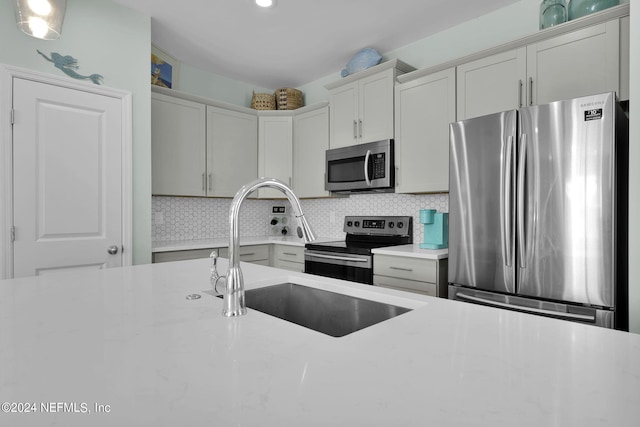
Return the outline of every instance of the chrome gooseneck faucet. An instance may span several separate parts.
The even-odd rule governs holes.
[[[226,276],[226,290],[223,301],[223,315],[228,317],[239,316],[246,314],[244,283],[239,263],[239,214],[242,203],[248,195],[259,188],[266,187],[277,189],[283,192],[289,200],[298,223],[297,235],[307,242],[315,241],[316,236],[304,217],[299,200],[290,188],[281,181],[271,178],[260,178],[245,185],[237,192],[231,204],[229,217],[230,225],[229,260],[229,267]]]

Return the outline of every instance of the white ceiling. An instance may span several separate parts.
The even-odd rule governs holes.
[[[296,87],[341,70],[355,53],[363,47],[373,47],[383,54],[517,1],[509,0],[276,0],[276,6],[270,9],[262,9],[255,6],[253,0],[113,0],[118,3],[151,16],[151,42],[180,61],[200,69],[265,88]]]

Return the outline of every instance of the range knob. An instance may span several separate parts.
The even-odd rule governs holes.
[[[397,225],[398,225],[398,229],[399,227],[400,229],[404,227],[404,223],[401,221],[399,221]]]
[[[347,226],[350,227],[354,224],[353,223],[352,221],[347,221]]]
[[[354,225],[356,226],[354,227],[360,227],[360,223],[359,221],[355,221]]]
[[[394,228],[395,225],[393,221],[392,223],[391,220],[388,224],[389,229],[390,228]]]

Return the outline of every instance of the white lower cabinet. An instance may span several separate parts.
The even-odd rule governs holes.
[[[374,254],[374,275],[373,282],[374,286],[378,286],[419,293],[431,296],[438,297],[447,298],[447,277],[448,259],[435,260],[411,257]]]
[[[208,258],[211,252],[215,248],[207,248],[205,249],[182,250],[174,251],[160,252],[156,252],[152,254],[152,262],[157,263],[179,261],[197,259]]]
[[[228,258],[228,247],[221,248],[212,248],[188,250],[184,250],[165,252],[157,252],[153,254],[153,262],[155,263],[197,259],[208,258],[213,250],[217,250],[219,257]],[[253,245],[241,246],[239,251],[240,261],[253,263],[268,266],[270,265],[270,245],[265,244],[263,245]]]
[[[304,247],[300,246],[281,245],[275,244],[273,254],[273,267],[299,272],[304,272]]]
[[[239,257],[240,261],[253,263],[268,266],[270,265],[270,245],[267,244],[263,245],[254,245],[240,246],[239,251]],[[228,247],[218,249],[218,255],[224,258],[228,258]]]

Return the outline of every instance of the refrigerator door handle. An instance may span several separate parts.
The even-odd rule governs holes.
[[[521,268],[526,268],[526,260],[525,223],[525,183],[526,161],[526,134],[522,134],[521,137],[518,165],[517,199],[518,223],[517,227],[518,231],[517,237],[518,243],[519,263]]]
[[[502,243],[503,253],[505,257],[505,264],[508,268],[512,266],[512,237],[513,212],[511,199],[512,191],[512,186],[513,148],[513,136],[510,136],[506,146],[505,163],[505,169],[503,178],[503,197],[501,197],[502,207]]]
[[[473,302],[480,303],[496,307],[512,309],[529,313],[549,315],[565,319],[595,322],[595,316],[572,313],[562,312],[537,308],[527,307],[494,301],[461,293],[457,293],[456,296],[461,299]]]

